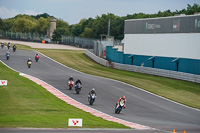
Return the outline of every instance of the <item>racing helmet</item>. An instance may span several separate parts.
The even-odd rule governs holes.
[[[96,89],[92,88],[92,92],[95,92],[95,90]]]
[[[125,96],[123,96],[122,99],[125,99]]]

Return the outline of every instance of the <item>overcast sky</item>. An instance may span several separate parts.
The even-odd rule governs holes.
[[[187,8],[187,4],[194,5],[192,4],[196,3],[200,5],[200,0],[0,0],[0,17],[4,19],[13,17],[19,14],[37,15],[38,14],[47,13],[57,18],[61,18],[62,19],[70,24],[74,24],[78,23],[81,19],[86,18],[86,19],[90,17],[94,18],[98,15],[100,16],[103,14],[112,13],[119,16],[125,16],[128,14],[132,14],[141,12],[144,13],[157,13],[160,9],[160,11],[164,11],[170,9],[171,11],[180,10],[184,8]]]

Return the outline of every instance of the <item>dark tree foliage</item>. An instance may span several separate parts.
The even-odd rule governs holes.
[[[54,17],[49,15],[50,14],[44,13],[43,14],[39,14],[35,16],[36,15],[31,15],[31,17],[35,19],[39,19],[41,17],[45,18]]]
[[[61,41],[62,35],[66,36],[70,36],[71,34],[67,29],[63,28],[56,28],[58,29],[54,30],[53,35],[53,41]]]

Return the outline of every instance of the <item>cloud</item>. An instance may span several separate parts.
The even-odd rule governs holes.
[[[43,14],[43,12],[38,12],[34,10],[25,10],[24,14],[29,15],[34,15]]]
[[[38,12],[34,10],[26,10],[23,12],[18,11],[20,10],[12,9],[8,9],[8,8],[4,6],[0,6],[0,18],[4,19],[9,18],[15,17],[15,16],[19,14],[34,15],[43,14],[43,12]]]
[[[9,9],[3,6],[0,6],[0,16],[2,19],[9,18],[16,16],[17,14],[21,14],[20,13],[18,10],[14,9]]]

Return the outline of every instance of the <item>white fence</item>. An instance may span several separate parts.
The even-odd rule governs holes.
[[[200,83],[200,75],[191,74],[187,73],[180,72],[167,70],[161,69],[160,69],[145,67],[131,65],[123,64],[112,62],[112,65],[111,65],[113,68],[122,70],[136,72],[148,74],[159,76],[171,78],[176,79],[182,80],[189,81],[197,83]],[[96,62],[104,66],[110,66],[108,61],[101,58],[95,55],[91,52],[87,50],[86,51],[86,55],[91,58]]]

